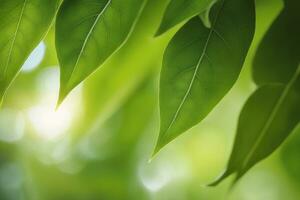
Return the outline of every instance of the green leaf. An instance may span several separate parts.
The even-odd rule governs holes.
[[[57,18],[56,29],[56,43],[58,58],[60,64],[61,76],[60,96],[59,103],[63,100],[72,89],[85,79],[110,57],[125,41],[128,37],[138,18],[146,1],[142,0],[65,0],[61,7]]]
[[[294,130],[287,140],[283,146],[283,147],[280,152],[280,156],[281,164],[285,170],[285,173],[288,174],[291,179],[299,182],[300,184],[300,158],[299,154],[300,150],[300,124],[298,124],[297,128]]]
[[[162,34],[178,24],[195,16],[206,11],[206,10],[214,0],[188,0],[190,1],[184,0],[171,0],[171,1],[167,7],[163,17],[162,21],[158,30],[156,34],[156,36],[158,36]]]
[[[253,76],[255,81],[258,85],[262,85],[266,83],[287,83],[291,78],[295,72],[299,63],[300,41],[300,11],[300,1],[287,1],[284,9],[277,18],[272,25],[264,37],[258,49],[254,60],[253,67]]]
[[[299,66],[297,73],[295,73],[291,81],[287,85],[279,84],[269,84],[262,86],[249,98],[242,111],[239,120],[236,138],[230,158],[227,169],[223,175],[213,183],[210,185],[212,186],[216,185],[233,173],[237,173],[234,183],[252,167],[257,163],[268,156],[277,149],[294,129],[300,121],[300,87],[299,89],[300,81],[300,68]]]
[[[162,37],[154,39],[152,37],[155,30],[161,18],[160,14],[164,7],[164,4],[160,1],[149,1],[145,7],[139,21],[136,26],[134,31],[124,46],[110,59],[102,65],[101,70],[97,71],[89,78],[85,81],[83,93],[84,113],[80,118],[80,123],[76,123],[75,131],[76,131],[75,135],[78,135],[77,139],[86,134],[103,123],[119,109],[124,106],[124,104],[142,82],[154,71],[158,73],[161,66],[161,62],[164,49],[172,37],[172,33],[166,34]],[[102,92],[94,92],[99,90],[100,87]]]
[[[160,87],[160,112],[161,116],[160,131],[156,152],[172,140],[204,119],[207,115],[231,88],[237,79],[241,70],[243,63],[254,35],[255,23],[255,13],[253,0],[222,0],[213,7],[211,13],[211,19],[212,23],[210,29],[205,27],[198,16],[190,20],[175,36],[170,43],[165,52],[161,74]]]
[[[60,0],[0,0],[0,25],[1,29],[0,38],[0,100],[1,102],[8,88],[20,70],[22,66],[33,49],[36,47],[46,34],[56,13]]]

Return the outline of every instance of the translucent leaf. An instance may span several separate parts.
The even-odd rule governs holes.
[[[60,0],[2,0],[0,8],[0,25],[1,29],[0,38],[0,99],[2,99],[6,92],[9,86],[15,78],[27,58],[33,50],[40,42],[46,34],[56,13]]]
[[[204,119],[207,115],[224,96],[234,84],[238,77],[242,67],[254,34],[255,24],[255,13],[253,0],[221,0],[212,8],[210,17],[212,23],[210,29],[205,27],[198,16],[190,20],[175,36],[170,43],[165,52],[161,74],[160,85],[160,105],[161,121],[159,138],[155,152],[156,152],[172,140]]]
[[[128,37],[138,18],[145,3],[145,0],[65,0],[62,5],[57,18],[56,29],[56,46],[61,72],[61,81],[59,103],[63,100],[70,91],[85,79],[110,57],[125,41]]]
[[[294,129],[300,121],[300,90],[299,86],[300,84],[299,67],[297,72],[287,85],[279,84],[270,84],[262,86],[250,97],[243,109],[240,116],[238,126],[237,133],[234,145],[227,169],[223,175],[215,182],[210,185],[216,185],[228,176],[237,172],[236,181],[248,171],[254,165],[274,152],[283,142]]]

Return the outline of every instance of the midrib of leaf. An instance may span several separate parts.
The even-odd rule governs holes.
[[[16,28],[16,30],[13,36],[12,42],[10,47],[9,52],[7,59],[6,64],[4,68],[4,77],[5,79],[6,75],[10,61],[11,61],[11,56],[13,49],[15,45],[16,38],[18,34],[20,26],[24,13],[27,2],[27,0],[24,0],[21,11],[18,21]]]
[[[102,16],[109,6],[111,4],[112,0],[108,0],[104,8],[101,10],[97,16],[97,17],[91,28],[88,33],[82,45],[79,55],[78,55],[73,69],[71,73],[70,77],[68,81],[67,86],[67,88],[70,83],[70,81],[74,73],[75,72],[82,55],[89,40],[97,24]]]
[[[220,12],[222,11],[225,1],[226,0],[223,0],[220,8],[217,13],[211,28],[210,29],[207,39],[204,46],[202,54],[200,56],[196,66],[195,71],[192,78],[187,91],[184,96],[178,108],[177,109],[175,114],[172,120],[165,133],[168,133],[169,129],[172,127],[178,116],[188,96],[189,95],[195,80],[201,63],[202,63],[204,56],[205,58],[207,48],[209,44],[211,37],[215,29],[214,28],[218,20]]]
[[[300,64],[294,75],[285,87],[278,100],[275,105],[275,106],[268,119],[265,125],[262,129],[261,134],[255,143],[253,147],[250,151],[245,160],[242,166],[242,170],[243,169],[248,165],[248,163],[255,152],[261,143],[271,125],[279,110],[282,104],[293,86],[293,85],[297,79],[299,74],[300,74]]]

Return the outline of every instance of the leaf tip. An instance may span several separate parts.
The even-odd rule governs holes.
[[[157,30],[154,35],[154,37],[158,37],[165,33],[167,31],[166,28],[165,29],[162,23]]]
[[[158,29],[155,33],[154,36],[155,38],[160,36],[161,34],[162,36],[162,32]]]
[[[59,95],[56,105],[55,110],[57,111],[61,105],[64,101],[68,93],[64,91],[61,87],[60,89]]]
[[[60,107],[63,101],[63,99],[62,101],[60,97],[59,97],[56,104],[55,108],[55,112],[56,110],[57,112]]]
[[[3,101],[3,96],[1,94],[0,99],[0,109],[2,107]]]
[[[232,174],[230,173],[232,172],[230,172],[227,170],[224,172],[212,182],[206,185],[209,187],[214,187],[218,185],[225,179]]]
[[[161,137],[162,136],[159,136],[158,140],[157,141],[154,149],[149,160],[150,163],[158,154],[165,145],[166,145],[163,141]],[[158,134],[160,135],[161,135],[162,134]]]
[[[1,88],[0,91],[0,109],[2,106],[5,94],[6,89],[5,88]]]
[[[212,182],[206,185],[209,187],[215,187],[219,185],[222,181],[224,179],[217,179]]]
[[[158,154],[160,152],[161,148],[158,144],[159,143],[157,143],[148,161],[148,163],[151,163],[155,158]]]

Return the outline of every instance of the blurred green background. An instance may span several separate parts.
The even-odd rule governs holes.
[[[153,160],[149,162],[158,134],[159,123],[158,104],[158,83],[163,51],[177,28],[158,38],[153,38],[168,0],[150,0],[127,44],[106,62],[104,66],[90,77],[71,94],[58,111],[54,109],[58,94],[59,82],[59,70],[55,53],[53,28],[23,66],[22,71],[10,89],[0,113],[0,200],[151,200],[192,200],[196,199],[213,200],[227,199],[238,200],[293,200],[300,199],[300,127],[291,136],[271,157],[257,165],[243,178],[233,190],[229,190],[231,178],[217,187],[204,187],[222,173],[227,162],[232,145],[239,113],[244,103],[255,87],[251,79],[251,62],[257,46],[263,35],[283,6],[281,0],[257,0],[257,26],[255,38],[240,78],[233,89],[203,122],[177,139],[160,152]]]

